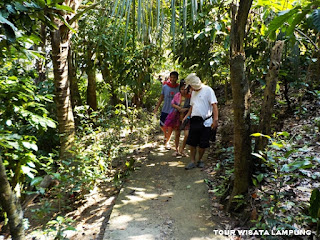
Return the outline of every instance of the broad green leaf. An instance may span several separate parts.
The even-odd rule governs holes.
[[[9,145],[17,150],[21,150],[21,148],[18,142],[16,142],[8,141],[8,145]]]
[[[43,8],[46,6],[46,1],[44,0],[37,0],[37,2],[39,5],[40,6]],[[49,3],[48,4],[49,6]]]
[[[30,149],[31,148],[31,144],[29,142],[23,141],[22,140],[22,144],[25,148]]]
[[[314,26],[315,26],[319,33],[320,31],[320,9],[317,9],[313,11],[312,16]]]
[[[269,139],[271,139],[271,137],[270,136],[259,133],[254,133],[249,136],[258,137],[265,137]]]
[[[46,118],[46,123],[48,127],[52,128],[56,128],[56,124],[53,120],[47,119]]]
[[[28,162],[27,165],[32,168],[35,168],[36,167],[34,163],[32,162]]]
[[[263,180],[264,176],[264,174],[260,173],[262,174],[260,174],[256,177],[259,182],[259,183]]]
[[[16,38],[16,30],[17,30],[15,26],[12,23],[8,21],[0,15],[0,23],[4,23],[2,24],[5,34],[6,38],[11,42],[15,42]],[[1,15],[1,11],[0,13]]]
[[[287,132],[286,131],[282,132],[278,132],[277,135],[279,136],[283,136],[288,137],[291,135]]]
[[[275,147],[280,149],[284,147],[285,146],[281,143],[277,142],[272,142],[272,147]]]
[[[295,8],[289,11],[284,14],[280,15],[272,20],[268,26],[267,36],[268,35],[274,32],[284,25],[284,23],[288,21],[294,15],[298,12],[298,9]]]
[[[27,166],[22,166],[21,169],[23,174],[25,174],[31,178],[32,179],[34,178],[34,174],[31,172],[35,172],[35,170]]]
[[[14,4],[16,10],[24,12],[24,11],[28,11],[28,7],[27,9],[25,6],[18,2],[14,2],[13,4]]]
[[[71,7],[64,5],[57,4],[53,7],[52,8],[52,9],[59,10],[63,10],[69,12],[74,12],[74,11]]]
[[[310,199],[310,205],[309,212],[311,216],[311,217],[315,218],[319,218],[320,217],[319,213],[320,205],[320,193],[319,189],[314,189],[312,192]]]
[[[72,231],[77,231],[77,229],[71,226],[67,226],[69,227],[65,228],[65,230]]]
[[[257,153],[251,153],[252,155],[257,157],[265,161],[267,160],[261,155]]]
[[[7,9],[9,13],[11,13],[15,14],[16,12],[16,11],[12,5],[6,5],[6,9]]]
[[[40,10],[41,8],[39,5],[34,2],[30,2],[30,3],[25,1],[24,4],[24,6],[28,8]]]
[[[32,180],[30,184],[32,186],[34,186],[40,184],[43,179],[43,177],[36,177],[33,179]]]
[[[253,181],[254,186],[258,186],[257,180],[254,178],[252,178],[252,183]]]

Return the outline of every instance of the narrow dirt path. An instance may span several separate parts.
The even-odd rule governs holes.
[[[163,147],[154,147],[150,152],[147,158],[141,162],[136,164],[136,169],[131,175],[121,191],[117,199],[111,214],[109,222],[104,235],[104,240],[179,240],[222,239],[226,239],[221,236],[214,235],[213,230],[219,228],[218,224],[214,223],[211,218],[211,210],[207,187],[204,182],[205,173],[198,168],[186,171],[184,167],[188,162],[190,158],[178,158],[170,156],[173,151],[164,150]]]

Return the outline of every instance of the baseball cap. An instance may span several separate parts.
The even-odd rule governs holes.
[[[186,87],[184,88],[186,88],[190,85],[193,89],[197,90],[201,88],[202,84],[201,80],[200,79],[195,73],[192,73],[188,75],[185,79]]]

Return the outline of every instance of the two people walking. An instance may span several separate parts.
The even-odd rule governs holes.
[[[202,159],[206,149],[211,146],[209,141],[211,129],[216,129],[218,125],[218,114],[217,99],[212,88],[202,83],[199,77],[194,73],[188,75],[186,79],[181,81],[177,92],[177,88],[178,72],[170,72],[170,78],[171,84],[176,84],[170,86],[166,84],[162,87],[162,91],[157,105],[154,111],[156,113],[163,100],[165,103],[162,109],[160,120],[160,125],[165,137],[165,146],[168,150],[170,147],[169,143],[173,129],[175,132],[175,151],[173,155],[176,156],[180,155],[185,156],[184,149],[186,143],[190,148],[190,154],[191,162],[184,168],[187,170],[197,167],[203,168],[204,166]],[[180,129],[184,131],[184,141],[179,149]],[[171,105],[169,110],[168,106],[169,101]],[[198,160],[196,160],[196,155],[198,155]]]

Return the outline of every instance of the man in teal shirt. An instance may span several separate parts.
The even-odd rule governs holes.
[[[158,113],[157,112],[162,102],[164,102],[161,112],[160,121],[160,126],[164,134],[165,142],[165,147],[170,150],[170,146],[169,144],[171,137],[171,135],[172,131],[169,135],[167,130],[167,128],[164,124],[165,120],[171,109],[171,102],[174,96],[178,91],[179,93],[179,84],[177,83],[178,79],[178,72],[174,71],[170,73],[170,81],[165,83],[162,87],[162,89],[160,97],[158,102],[154,110],[154,113]]]

